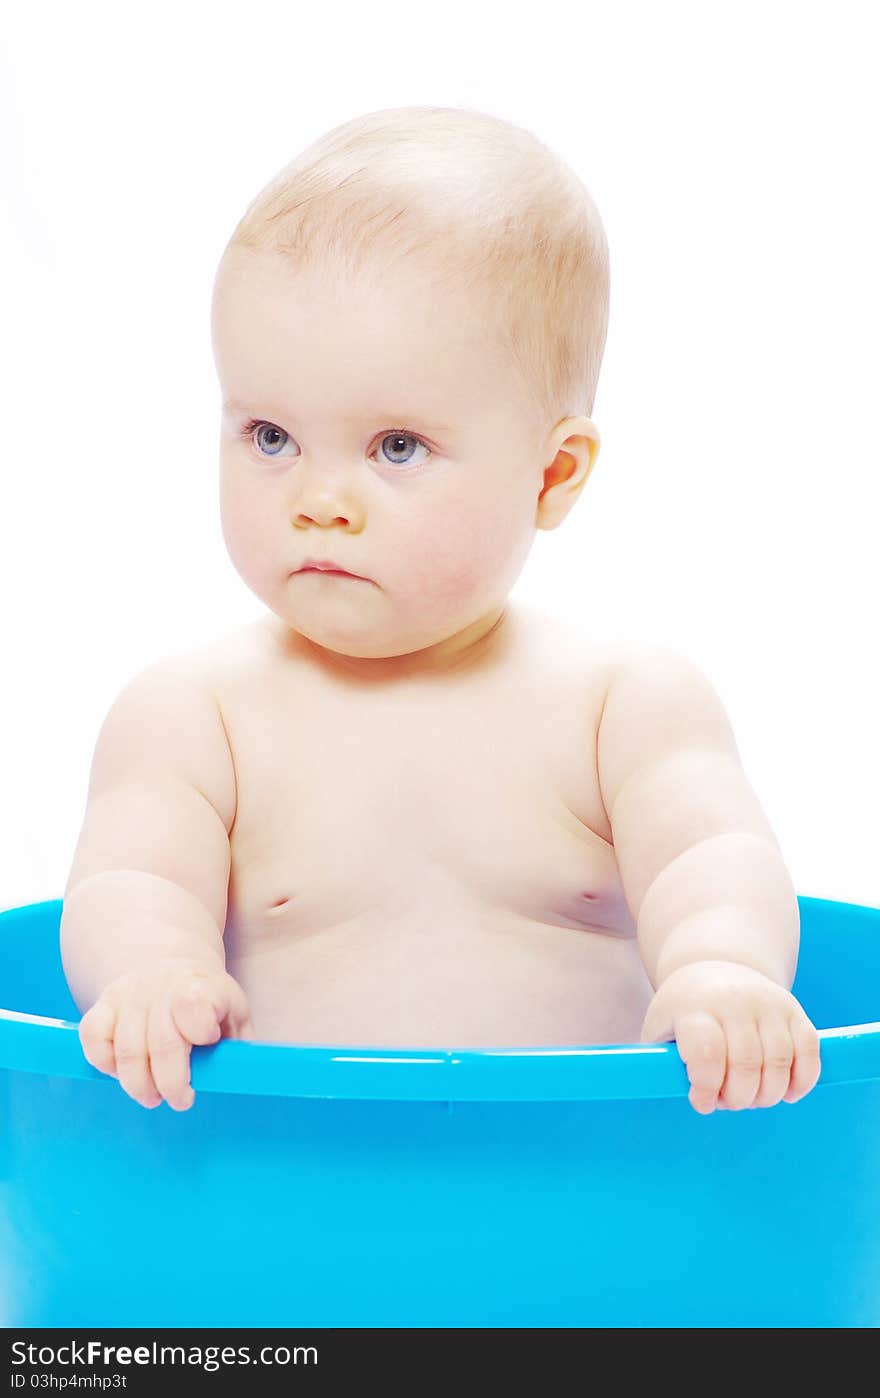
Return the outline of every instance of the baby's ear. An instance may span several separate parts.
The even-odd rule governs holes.
[[[554,428],[545,445],[543,458],[546,463],[543,473],[543,485],[538,498],[536,514],[536,528],[548,530],[556,528],[568,514],[591,472],[600,448],[600,436],[591,419],[584,417],[565,418]]]

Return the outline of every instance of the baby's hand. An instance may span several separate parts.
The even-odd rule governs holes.
[[[678,968],[663,981],[650,1003],[641,1029],[641,1042],[675,1039],[691,1083],[689,1099],[696,1112],[709,1115],[716,1107],[731,1109],[774,1106],[781,1100],[792,1104],[814,1088],[821,1070],[818,1033],[799,1003],[787,990],[758,971],[741,964],[722,961],[700,961]]]
[[[222,967],[203,960],[165,957],[150,965],[123,974],[112,981],[80,1020],[79,1036],[86,1059],[99,1070],[117,1078],[126,1093],[146,1108],[157,1107],[164,1098],[174,1110],[187,1110],[195,1099],[189,1079],[191,1045],[215,1043],[220,1037],[245,1038],[252,1030],[247,1002],[241,987]]]

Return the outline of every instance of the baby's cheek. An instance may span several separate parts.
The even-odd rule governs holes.
[[[416,592],[432,598],[439,604],[453,606],[473,597],[495,574],[493,551],[477,531],[459,528],[456,535],[445,538],[435,532],[428,544],[414,552],[412,568]]]
[[[251,584],[258,582],[263,574],[271,570],[272,560],[265,541],[271,535],[256,506],[254,492],[236,488],[234,483],[222,482],[220,496],[222,533],[230,558],[240,575]]]

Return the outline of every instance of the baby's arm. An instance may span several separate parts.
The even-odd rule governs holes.
[[[621,660],[609,684],[598,733],[598,765],[601,789],[626,898],[634,919],[644,966],[656,992],[643,1022],[642,1041],[674,1037],[690,1074],[692,1105],[699,1111],[796,1101],[814,1087],[820,1071],[818,1034],[790,991],[797,963],[799,924],[798,899],[775,837],[741,766],[731,726],[716,693],[696,666],[671,651],[657,647]]]
[[[242,988],[226,973],[223,943],[230,865],[229,830],[235,815],[235,779],[228,743],[216,702],[201,681],[174,660],[150,666],[127,685],[111,707],[98,736],[90,776],[86,813],[65,891],[60,931],[62,960],[71,992],[83,1015],[79,1031],[86,1058],[101,1070],[116,1075],[125,1091],[144,1106],[156,1106],[164,1098],[178,1110],[192,1105],[188,1058],[192,1043],[213,1043],[224,1033],[241,1035],[250,1027]]]

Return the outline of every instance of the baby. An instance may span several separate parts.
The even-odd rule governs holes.
[[[235,567],[269,612],[214,644],[149,665],[114,700],[96,742],[85,815],[65,893],[60,944],[86,1058],[144,1106],[190,1107],[190,1048],[226,1037],[308,1044],[468,1048],[677,1040],[699,1113],[800,1100],[820,1074],[818,1034],[791,992],[799,944],[798,902],[774,835],[741,767],[730,725],[716,694],[696,666],[670,650],[585,641],[559,619],[508,601],[537,531],[558,528],[584,489],[600,444],[591,412],[606,334],[609,288],[607,241],[593,201],[575,174],[530,133],[471,109],[413,108],[382,110],[336,128],[289,164],[250,205],[223,253],[213,292],[213,345],[223,400],[220,489],[223,536]]]

